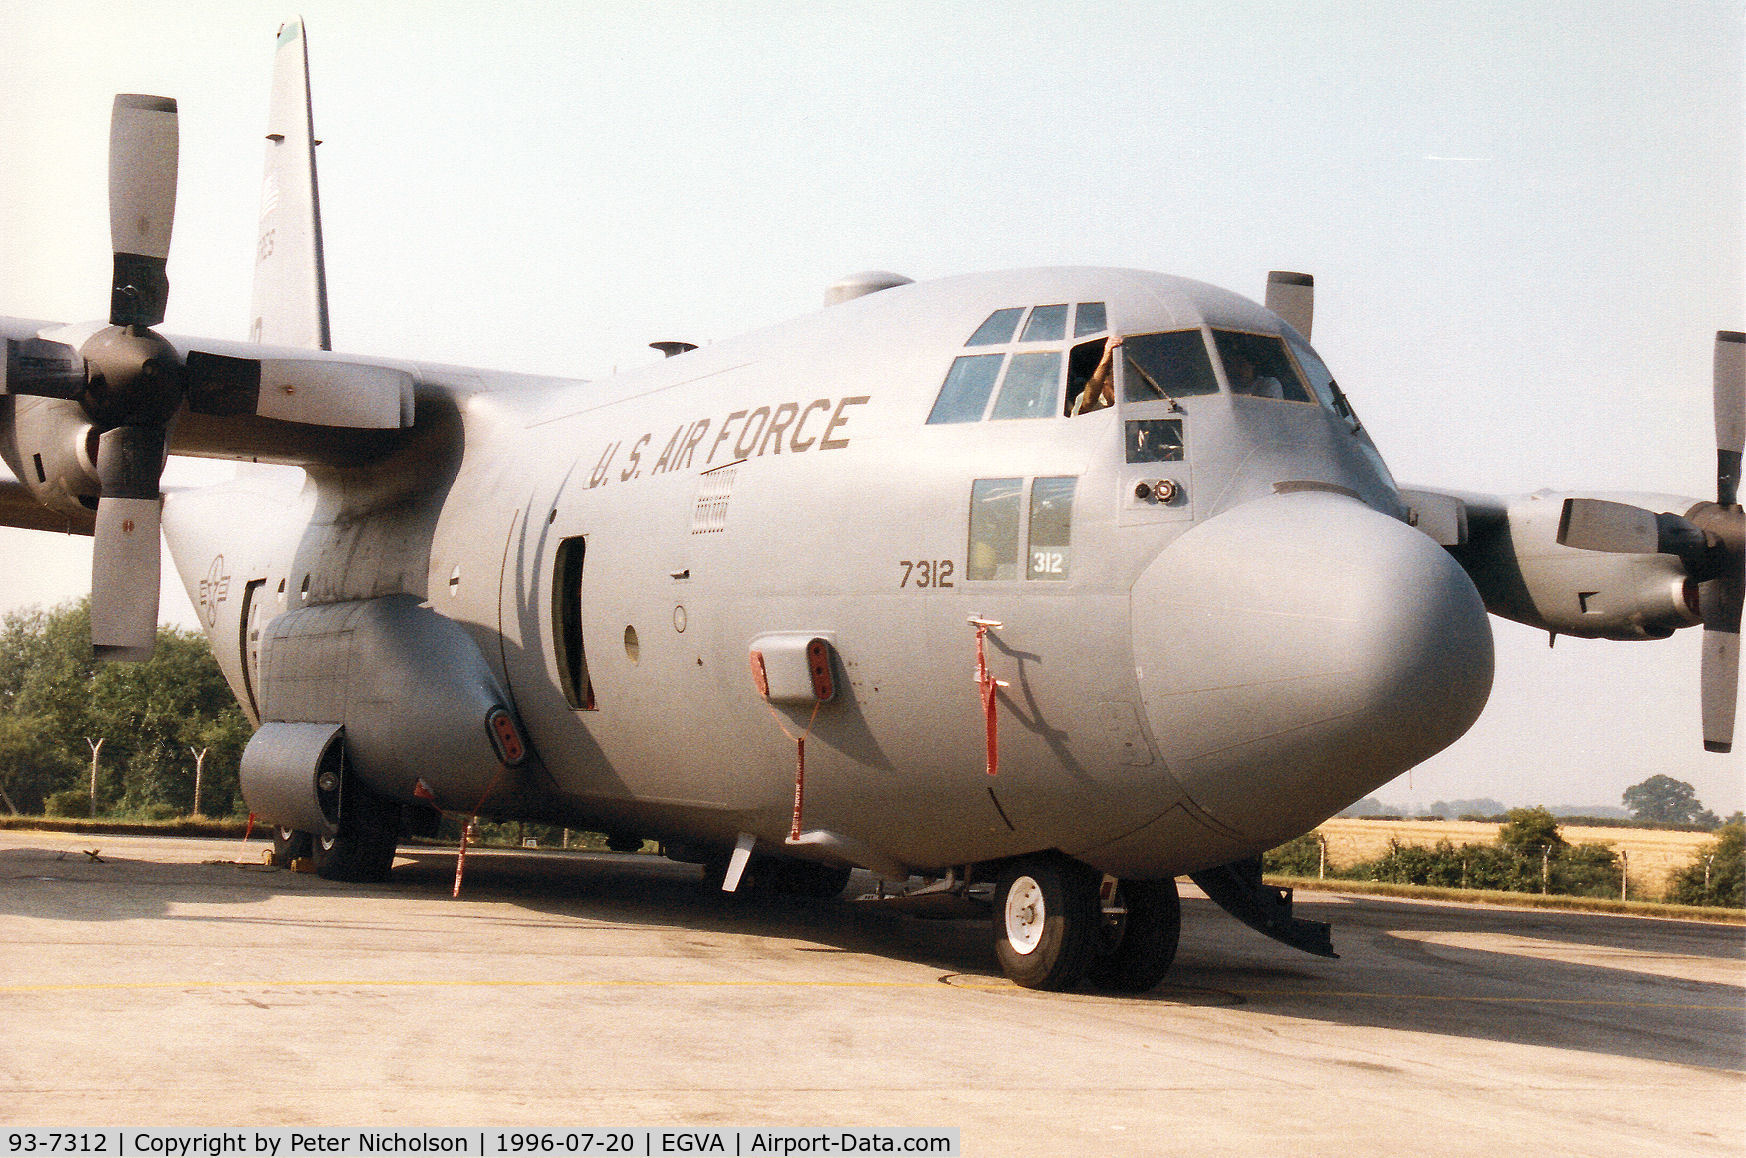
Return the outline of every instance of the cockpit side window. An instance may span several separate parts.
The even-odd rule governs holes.
[[[1101,302],[1078,303],[1074,331],[1075,339],[1103,332],[1108,328],[1105,303]]]
[[[1000,370],[1005,354],[993,354],[962,356],[955,359],[927,420],[928,424],[976,422],[981,420]]]
[[[965,344],[969,346],[994,345],[1007,343],[1011,341],[1019,320],[1024,312],[1024,307],[1014,307],[996,310],[980,326]]]
[[[1069,306],[1065,304],[1036,306],[1033,310],[1020,338],[1020,342],[1060,341],[1065,337],[1067,317]]]
[[[1344,418],[1356,426],[1358,422],[1350,404],[1330,372],[1313,349],[1296,337],[1288,335],[1288,342],[1311,388],[1324,407]]]
[[[1287,353],[1282,339],[1277,336],[1220,330],[1213,330],[1213,337],[1232,393],[1297,402],[1310,402],[1310,396]]]
[[[1060,350],[1036,353],[1017,353],[1012,356],[991,416],[996,419],[1047,417],[1058,413],[1057,402],[1060,390],[1063,355]]]
[[[1064,413],[1070,416],[1092,413],[1109,404],[1109,399],[1100,396],[1103,391],[1093,391],[1091,398],[1085,397],[1085,392],[1100,364],[1106,347],[1106,340],[1096,340],[1078,344],[1072,348],[1069,360],[1068,379]],[[1107,369],[1099,385],[1107,385],[1113,378]]]
[[[1123,400],[1130,403],[1165,401],[1191,396],[1217,393],[1218,387],[1201,330],[1194,329],[1125,337],[1120,353]]]

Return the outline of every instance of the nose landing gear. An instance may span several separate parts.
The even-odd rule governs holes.
[[[1180,909],[1174,881],[1118,881],[1105,891],[1103,875],[1060,854],[1020,858],[1005,865],[993,897],[993,942],[1003,973],[1021,987],[1054,991],[1070,990],[1088,979],[1101,989],[1129,993],[1147,992],[1161,981],[1175,955],[1180,926]]]

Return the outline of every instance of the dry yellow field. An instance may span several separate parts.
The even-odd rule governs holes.
[[[1604,843],[1625,855],[1629,865],[1630,894],[1633,899],[1653,900],[1663,898],[1668,878],[1686,865],[1714,838],[1705,833],[1629,828],[1562,826],[1560,830],[1565,840],[1573,844],[1591,842]],[[1446,838],[1457,846],[1468,843],[1485,843],[1497,838],[1499,824],[1463,821],[1331,819],[1317,829],[1326,837],[1330,864],[1341,866],[1386,855],[1391,838],[1405,845],[1431,846]]]

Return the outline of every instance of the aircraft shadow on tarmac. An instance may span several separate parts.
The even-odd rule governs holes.
[[[942,984],[972,984],[994,999],[1149,1005],[1165,1018],[1172,1007],[1220,1007],[1317,1023],[1420,1032],[1739,1071],[1746,1070],[1746,1006],[1741,985],[1652,972],[1642,961],[1674,957],[1717,962],[1717,973],[1746,956],[1741,928],[1585,914],[1444,906],[1299,894],[1301,915],[1331,922],[1339,961],[1310,958],[1257,936],[1196,895],[1185,896],[1182,947],[1166,981],[1149,995],[1039,994],[1011,987],[998,975],[986,920],[924,920],[844,900],[826,902],[711,890],[697,868],[646,855],[548,854],[478,850],[469,854],[461,903],[495,902],[538,914],[557,925],[576,920],[789,940],[808,952],[846,952],[918,964],[937,971]],[[248,903],[291,892],[446,900],[454,882],[455,853],[434,848],[403,851],[389,884],[354,885],[216,860],[228,851],[215,845],[215,858],[201,865],[105,857],[101,865],[72,850],[32,848],[0,850],[0,885],[39,884],[56,891],[0,886],[0,915],[49,915],[68,920],[255,920],[177,908],[187,901]],[[1475,935],[1539,948],[1538,956],[1471,946]],[[1620,960],[1622,968],[1554,958],[1559,952]],[[872,879],[857,873],[844,897],[869,892]]]
[[[1318,901],[1313,894],[1299,895],[1302,914],[1333,923],[1338,962],[1308,957],[1260,937],[1197,896],[1184,897],[1183,948],[1161,987],[1141,997],[1096,994],[1038,994],[1007,987],[995,965],[986,920],[922,920],[846,901],[824,902],[745,894],[728,896],[704,886],[696,870],[653,857],[551,857],[536,876],[517,855],[469,856],[464,897],[504,902],[545,914],[815,942],[819,951],[844,951],[908,961],[940,970],[942,983],[967,982],[1021,1000],[1144,1003],[1159,1006],[1224,1006],[1316,1022],[1433,1033],[1733,1070],[1746,1069],[1746,1007],[1741,986],[1436,942],[1438,933],[1494,934],[1593,950],[1592,957],[1632,951],[1739,962],[1746,954],[1740,928],[1582,914],[1424,905],[1372,899]],[[400,887],[448,890],[453,880],[453,855],[418,853],[395,870]],[[869,892],[872,880],[857,873],[844,897]]]

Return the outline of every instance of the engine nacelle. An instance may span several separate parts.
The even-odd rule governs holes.
[[[1678,629],[1699,623],[1696,590],[1679,559],[1671,555],[1607,553],[1564,546],[1556,540],[1565,498],[1603,498],[1660,511],[1684,512],[1695,500],[1663,495],[1566,494],[1543,491],[1510,499],[1502,510],[1467,510],[1468,540],[1450,549],[1468,571],[1491,613],[1545,630],[1578,637],[1636,640],[1665,638]]]
[[[13,411],[0,439],[0,456],[40,503],[71,519],[89,521],[96,507],[99,485],[95,464],[96,432],[79,401],[67,399],[13,395],[5,400]]]

